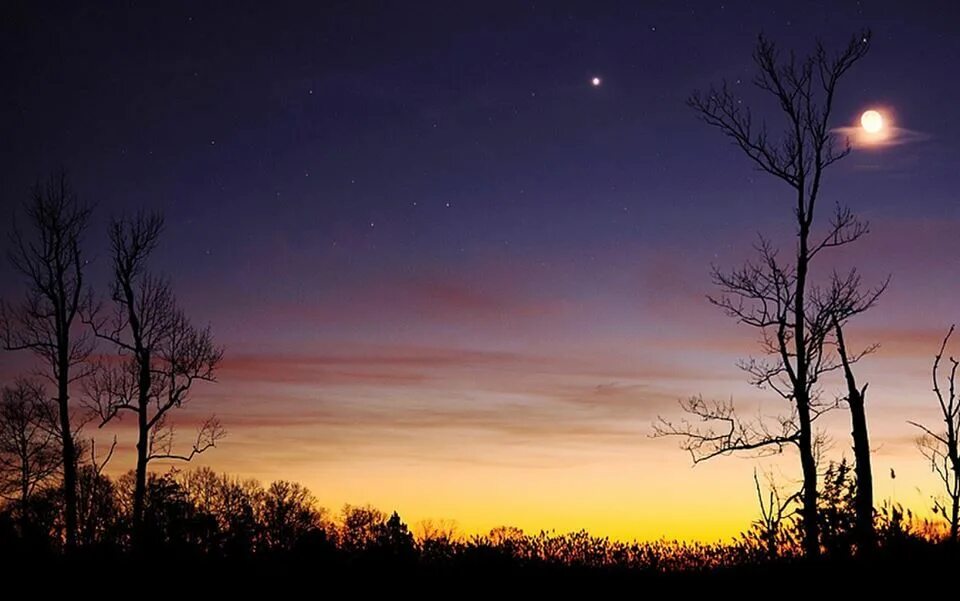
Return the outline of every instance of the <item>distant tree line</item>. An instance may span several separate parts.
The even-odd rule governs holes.
[[[499,567],[552,566],[666,572],[715,569],[730,566],[790,561],[802,555],[802,522],[788,519],[777,531],[773,547],[761,522],[727,544],[704,544],[676,541],[625,542],[590,535],[587,531],[564,533],[544,532],[528,534],[514,527],[498,527],[483,535],[462,535],[453,524],[426,521],[412,531],[396,512],[387,513],[369,506],[345,506],[335,515],[319,506],[310,491],[296,483],[278,480],[266,486],[254,480],[239,479],[204,468],[193,471],[148,474],[140,525],[134,523],[136,474],[132,471],[114,480],[87,464],[78,468],[77,543],[82,553],[95,557],[126,555],[135,549],[152,556],[177,557],[179,561],[208,558],[233,559],[296,557],[342,564],[451,567],[475,565]],[[61,554],[66,543],[62,488],[53,486],[39,489],[24,502],[8,502],[0,513],[0,549],[10,557]],[[841,462],[828,470],[821,502],[821,531],[826,555],[839,558],[851,557],[855,547],[854,485],[849,467]],[[928,552],[939,546],[943,532],[895,507],[886,507],[878,518],[878,546],[892,554]]]

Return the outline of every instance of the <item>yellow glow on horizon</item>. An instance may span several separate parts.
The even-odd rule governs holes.
[[[309,488],[334,520],[344,504],[373,506],[387,512],[396,511],[411,528],[426,520],[453,522],[459,535],[485,534],[497,526],[514,526],[531,535],[543,531],[561,533],[585,530],[592,535],[623,541],[671,540],[727,543],[749,528],[759,513],[752,477],[756,461],[727,457],[691,468],[689,457],[667,442],[642,451],[626,448],[591,455],[587,461],[571,461],[566,452],[558,462],[527,458],[519,460],[508,450],[499,455],[494,451],[478,463],[448,460],[360,453],[337,461],[262,457],[266,461],[239,465],[229,459],[232,444],[227,442],[220,457],[211,455],[203,459],[215,470],[268,482],[281,479],[300,482]],[[889,501],[903,504],[920,517],[929,517],[930,494],[940,492],[923,458],[906,447],[891,454],[889,445],[874,456],[877,508]],[[761,469],[772,469],[786,489],[795,484],[795,456],[763,459]],[[889,478],[891,467],[896,468],[896,481]],[[154,469],[164,472],[165,466],[158,464]]]

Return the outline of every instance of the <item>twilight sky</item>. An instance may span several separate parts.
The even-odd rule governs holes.
[[[935,422],[928,367],[940,339],[959,311],[960,140],[957,9],[949,2],[661,2],[413,2],[231,3],[229,10],[191,2],[62,4],[14,2],[0,8],[0,65],[6,75],[0,106],[0,226],[3,236],[34,179],[65,165],[81,198],[97,206],[89,241],[93,277],[104,291],[108,265],[104,225],[109,216],[143,208],[163,210],[168,227],[153,266],[172,277],[180,300],[198,322],[208,322],[228,351],[218,384],[200,387],[180,418],[181,432],[210,412],[221,416],[230,437],[199,463],[264,480],[287,477],[307,484],[325,506],[370,502],[410,520],[452,518],[467,532],[507,523],[529,528],[581,529],[626,538],[668,536],[711,539],[732,534],[753,520],[752,460],[729,458],[693,468],[674,442],[648,438],[656,414],[675,415],[677,399],[698,393],[776,412],[777,399],[747,386],[734,361],[755,351],[754,336],[707,303],[710,265],[733,267],[748,256],[757,231],[791,243],[789,191],[761,174],[683,104],[688,93],[725,77],[753,103],[751,49],[761,30],[785,47],[807,52],[818,35],[834,48],[864,26],[875,34],[871,53],[841,82],[834,126],[853,127],[864,109],[880,108],[896,127],[890,145],[859,149],[829,172],[821,207],[843,200],[872,223],[872,235],[835,257],[838,265],[858,265],[867,280],[893,279],[879,306],[850,331],[852,345],[883,344],[864,364],[880,497],[924,508],[936,486],[915,448],[907,418]],[[849,455],[844,413],[830,421],[834,456]],[[0,353],[0,379],[30,368],[28,357]],[[19,294],[18,279],[6,263],[0,269],[3,297]],[[123,450],[110,469],[130,469],[130,433],[120,428]],[[780,467],[783,481],[795,479],[794,457],[759,464]]]

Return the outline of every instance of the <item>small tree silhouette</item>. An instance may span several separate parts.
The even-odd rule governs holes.
[[[339,539],[342,548],[349,553],[356,554],[370,548],[376,543],[380,530],[386,519],[384,513],[372,506],[354,506],[346,504],[341,511],[341,525],[339,531]]]
[[[395,510],[388,519],[377,527],[374,542],[375,555],[378,560],[400,565],[414,561],[416,556],[416,549],[413,536],[406,525]]]
[[[317,510],[315,498],[306,488],[296,483],[285,481],[275,481],[267,488],[264,498],[262,517],[265,537],[268,548],[277,551],[289,551],[307,534],[322,528],[322,514]]]
[[[196,470],[186,471],[181,474],[179,481],[193,503],[199,510],[213,518],[217,525],[217,540],[209,542],[209,547],[227,557],[247,557],[259,549],[268,549],[270,542],[261,524],[266,522],[265,505],[266,492],[258,482],[233,478],[224,474],[218,474],[206,466]]]
[[[787,524],[793,514],[791,507],[798,499],[801,493],[797,492],[786,496],[770,474],[767,475],[766,492],[755,469],[753,476],[760,513],[760,518],[754,524],[754,532],[764,549],[768,559],[776,559],[780,554],[780,548],[789,536]]]
[[[115,546],[119,538],[118,534],[121,527],[119,522],[120,512],[116,497],[116,491],[113,482],[105,476],[93,465],[82,465],[78,471],[78,538],[83,547],[88,548]]]
[[[840,557],[849,556],[854,548],[857,536],[857,516],[856,499],[857,483],[850,465],[844,459],[837,463],[829,464],[823,476],[823,487],[819,502],[818,518],[820,521],[821,543],[826,554],[832,557]]]
[[[49,480],[60,469],[62,457],[58,444],[56,420],[56,407],[47,398],[43,387],[37,383],[22,379],[16,381],[13,386],[3,388],[0,400],[0,498],[15,501],[24,508],[30,497],[38,487]]]
[[[946,380],[946,391],[942,385],[939,371],[949,340],[955,330],[952,324],[934,359],[932,371],[933,390],[937,398],[938,406],[944,425],[943,430],[937,431],[914,421],[907,422],[921,430],[922,434],[918,442],[918,447],[942,483],[947,496],[946,503],[938,497],[934,497],[934,512],[939,514],[949,523],[949,541],[953,544],[957,544],[960,533],[960,400],[957,395],[956,384],[956,375],[960,362],[950,356],[950,367]]]

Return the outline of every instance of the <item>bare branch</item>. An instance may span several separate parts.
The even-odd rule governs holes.
[[[920,430],[923,434],[917,442],[918,448],[942,483],[949,501],[945,504],[935,497],[935,502],[940,508],[950,527],[950,541],[956,543],[960,537],[960,406],[956,391],[956,375],[960,362],[950,357],[950,368],[946,378],[947,388],[943,389],[939,371],[949,341],[956,327],[951,325],[941,344],[933,362],[932,373],[933,392],[935,393],[943,422],[943,431],[938,431],[914,421],[907,422]]]
[[[216,443],[222,440],[227,434],[217,417],[211,417],[206,420],[198,431],[196,439],[193,444],[189,453],[185,455],[173,453],[172,449],[174,441],[174,428],[162,423],[153,431],[155,436],[151,440],[151,450],[149,460],[160,459],[189,462],[197,455],[216,447]]]
[[[0,399],[0,498],[26,502],[37,487],[55,475],[61,467],[62,457],[58,448],[57,429],[55,425],[56,409],[48,399],[42,386],[34,382],[21,379],[9,387],[4,387]]]
[[[753,451],[762,456],[781,452],[785,446],[798,443],[798,435],[793,418],[777,418],[777,430],[772,430],[761,418],[748,423],[737,417],[732,401],[724,402],[707,402],[701,397],[697,396],[681,402],[681,407],[692,419],[685,418],[676,424],[660,416],[654,426],[654,437],[682,437],[681,447],[689,452],[695,464],[718,456],[740,451]]]
[[[90,440],[90,462],[95,474],[99,477],[114,454],[118,441],[117,436],[114,436],[111,444],[107,452],[102,461],[98,461],[96,450],[96,440]]]

